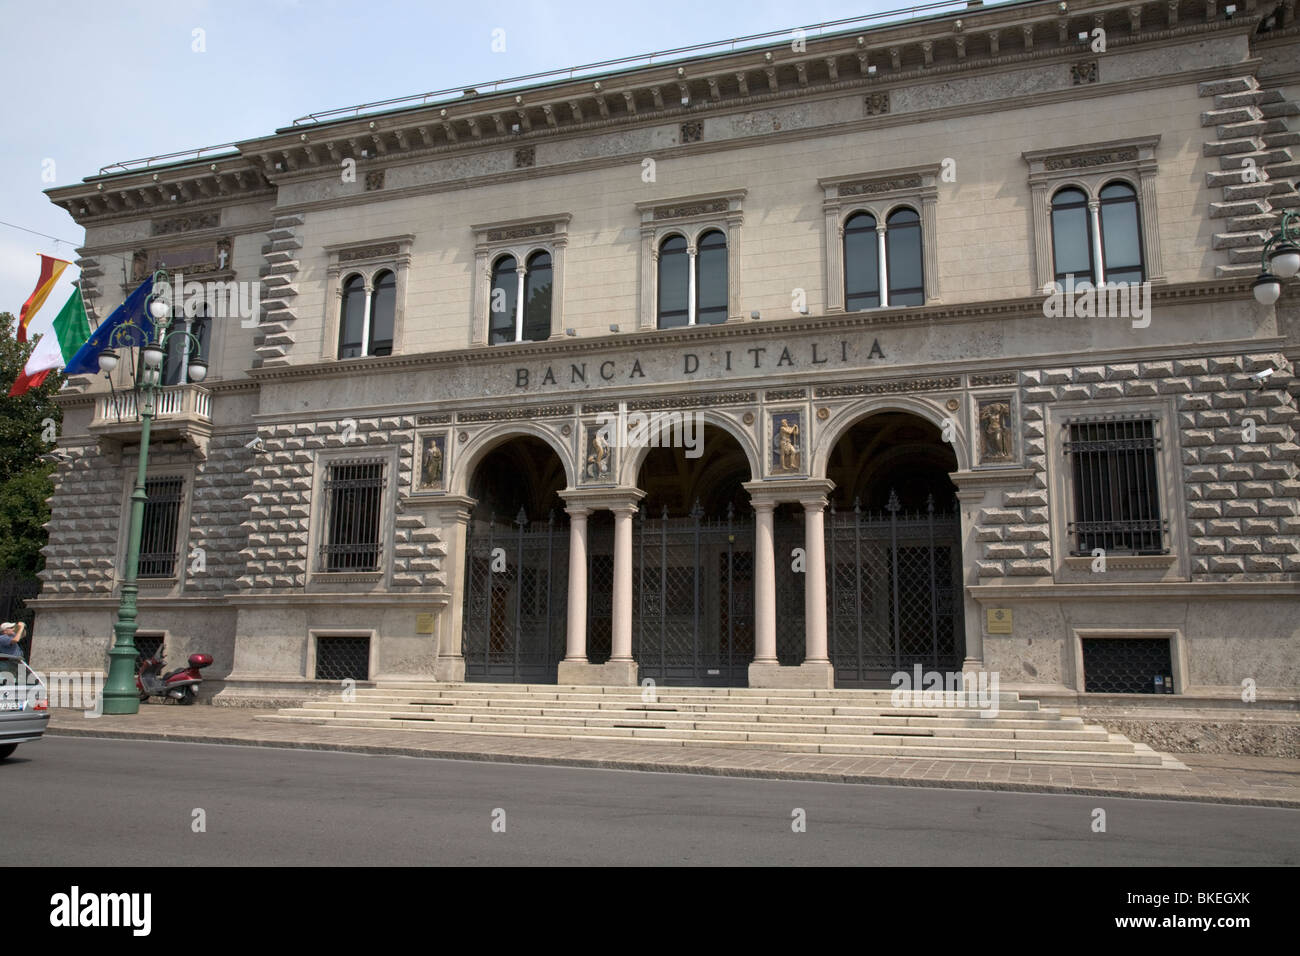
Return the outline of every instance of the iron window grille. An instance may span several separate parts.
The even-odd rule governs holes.
[[[1099,548],[1108,553],[1168,554],[1165,535],[1168,523],[1160,515],[1156,454],[1160,447],[1153,417],[1066,422],[1070,437],[1063,447],[1072,464],[1074,519],[1067,528],[1074,539],[1073,555],[1087,555]]]
[[[319,637],[317,641],[317,649],[314,678],[318,680],[339,681],[350,679],[361,681],[369,680],[370,637]]]
[[[1170,640],[1166,638],[1084,638],[1082,642],[1085,693],[1174,693]]]
[[[328,512],[326,520],[326,542],[321,545],[321,567],[325,572],[378,571],[382,547],[380,540],[380,511],[385,482],[383,461],[339,463],[330,465],[324,487]]]
[[[184,492],[184,481],[182,477],[171,476],[147,479],[145,485],[146,499],[144,510],[140,551],[138,558],[137,572],[138,578],[169,578],[175,575],[177,556],[177,535],[181,503]]]

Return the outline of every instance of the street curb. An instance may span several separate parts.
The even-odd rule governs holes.
[[[1218,796],[1180,792],[1153,792],[1006,781],[928,779],[876,775],[747,768],[721,768],[697,765],[667,764],[618,758],[546,757],[523,754],[449,751],[391,745],[336,744],[328,742],[277,741],[243,737],[164,733],[149,731],[76,730],[67,728],[49,728],[44,735],[109,739],[139,739],[186,743],[235,745],[282,749],[506,763],[744,778],[886,786],[927,787],[947,789],[1000,791],[1155,800],[1173,800],[1198,803],[1300,809],[1300,799]]]

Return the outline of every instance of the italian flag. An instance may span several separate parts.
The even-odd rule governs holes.
[[[31,319],[27,331],[28,338],[40,337],[24,368],[9,391],[9,397],[15,397],[41,385],[52,371],[61,370],[89,338],[91,332],[80,289],[76,288],[58,314],[51,320],[45,312]]]

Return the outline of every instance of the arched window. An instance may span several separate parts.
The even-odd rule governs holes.
[[[844,224],[844,255],[845,309],[850,312],[879,307],[880,299],[878,248],[876,219],[868,212],[856,212]]]
[[[189,318],[181,312],[174,314],[169,322],[162,373],[161,385],[175,385],[188,383],[188,364],[196,358],[209,362],[210,321],[206,303],[199,303],[196,308],[194,316]],[[186,330],[198,340],[198,344],[183,334]]]
[[[396,298],[396,278],[392,271],[382,271],[375,276],[371,299],[371,311],[368,340],[367,355],[392,355]]]
[[[924,305],[924,288],[922,270],[922,247],[920,218],[917,212],[907,207],[901,207],[887,217],[886,238],[886,260],[888,284],[888,305],[893,306]]]
[[[1142,282],[1144,275],[1137,198],[1135,190],[1128,183],[1117,181],[1105,186],[1100,193],[1100,216],[1104,278],[1107,283]]]
[[[506,255],[498,259],[492,269],[491,289],[489,303],[489,344],[502,344],[516,341],[516,328],[518,293],[518,274],[516,260],[513,256]]]
[[[1073,275],[1075,285],[1090,284],[1094,275],[1092,231],[1086,193],[1079,189],[1068,187],[1058,191],[1052,198],[1052,238],[1055,279],[1058,283],[1063,283]]]
[[[719,324],[726,321],[728,310],[728,267],[726,237],[720,230],[706,232],[697,243],[696,266],[697,274],[696,289],[697,297],[695,318],[696,324]]]
[[[665,329],[688,325],[690,318],[689,295],[689,260],[686,238],[680,235],[673,235],[664,240],[659,251],[658,298],[658,328]]]
[[[552,326],[551,312],[553,272],[551,255],[543,250],[528,257],[525,281],[525,291],[523,325],[523,341],[541,341],[550,337]]]
[[[363,353],[366,297],[363,276],[353,274],[345,280],[342,287],[339,351],[339,358],[360,357]]]

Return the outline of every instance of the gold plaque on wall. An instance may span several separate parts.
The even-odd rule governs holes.
[[[1008,608],[991,608],[986,610],[987,618],[987,633],[992,634],[1012,634],[1012,610]]]
[[[433,634],[435,625],[435,615],[431,613],[422,613],[417,615],[416,629],[416,633],[421,634]]]

